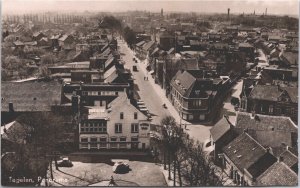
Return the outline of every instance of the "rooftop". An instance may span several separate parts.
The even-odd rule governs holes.
[[[2,106],[2,111],[9,111],[9,102],[13,103],[14,111],[22,112],[27,111],[50,111],[52,105],[61,104],[61,91],[62,85],[57,82],[25,82],[21,83],[15,82],[2,82],[1,86]]]
[[[266,149],[255,140],[249,135],[247,133],[243,133],[240,135],[231,142],[226,146],[223,149],[225,154],[237,167],[239,169],[242,171],[249,168],[250,166],[254,164],[267,153]]]
[[[269,168],[260,176],[258,177],[257,182],[258,182],[257,185],[260,186],[297,186],[298,184],[298,175],[293,171],[286,165],[282,162],[276,162]]]

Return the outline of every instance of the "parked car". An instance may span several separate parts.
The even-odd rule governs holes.
[[[126,163],[120,162],[116,162],[113,167],[113,172],[116,173],[120,174],[127,173],[130,169],[128,164]]]
[[[72,162],[68,159],[68,157],[64,158],[63,157],[62,161],[58,161],[58,166],[61,167],[72,167],[73,166]]]

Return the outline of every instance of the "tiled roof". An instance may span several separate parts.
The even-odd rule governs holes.
[[[282,162],[276,162],[261,175],[257,180],[257,186],[294,186],[298,185],[298,175],[293,171],[286,165]]]
[[[298,163],[298,157],[292,153],[288,150],[284,151],[280,156],[281,157],[283,161],[281,161],[287,165],[287,166],[291,168],[294,164]]]
[[[298,131],[297,127],[289,117],[263,115],[257,114],[253,116],[249,113],[242,112],[238,112],[236,122],[235,130],[240,133],[245,130],[255,139],[264,146],[273,147],[278,147],[282,142],[291,145],[293,141],[292,134],[296,134]]]
[[[111,123],[114,124],[113,122],[118,122],[118,119],[120,119],[115,117],[119,117],[120,112],[129,113],[137,112],[138,114],[138,120],[147,120],[147,117],[142,113],[135,107],[130,103],[130,99],[128,99],[126,93],[122,92],[119,92],[119,96],[110,103],[109,106],[110,106],[108,115],[109,115]],[[131,123],[133,122],[129,122],[127,123]],[[132,121],[133,117],[131,120]]]
[[[289,117],[279,116],[271,116],[267,115],[255,114],[254,118],[250,117],[253,115],[250,113],[242,112],[238,112],[236,122],[236,128],[252,130],[264,131],[268,131],[272,130],[275,131],[297,132],[298,130],[297,126],[293,123]]]
[[[298,89],[294,87],[279,87],[275,85],[256,85],[251,92],[249,96],[250,98],[254,99],[272,101],[278,101],[281,94],[285,91],[287,92],[292,102],[297,103],[298,99]]]
[[[25,82],[21,83],[13,82],[2,82],[1,87],[2,107],[1,111],[9,111],[9,102],[12,102],[13,104],[14,111],[18,112],[35,111],[51,111],[51,105],[60,104],[61,102],[61,84],[57,82]]]
[[[239,169],[243,172],[243,169],[247,169],[256,162],[262,157],[266,154],[266,149],[262,146],[250,136],[246,133],[243,133],[223,148],[224,153],[237,167]]]
[[[218,141],[222,136],[230,130],[230,125],[225,118],[222,118],[219,122],[210,129],[210,133],[212,137],[214,142]]]

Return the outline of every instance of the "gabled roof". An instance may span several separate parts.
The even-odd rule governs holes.
[[[298,101],[298,89],[294,87],[281,87],[274,85],[256,85],[251,92],[249,96],[250,98],[254,99],[272,101],[278,101],[279,99],[279,98],[284,91],[286,91],[290,98],[292,102],[297,103]]]
[[[242,112],[238,112],[236,122],[236,128],[238,128],[244,130],[249,129],[247,130],[252,130],[267,131],[271,130],[275,132],[277,131],[282,132],[298,132],[298,128],[297,127],[289,117],[279,116],[273,116],[257,114],[256,113],[254,117],[250,117],[253,115],[250,113]]]
[[[51,111],[51,105],[55,105],[55,104],[59,105],[61,102],[61,84],[57,82],[24,82],[20,83],[16,82],[2,82],[1,85],[2,109],[0,110],[5,112],[9,111],[9,103],[12,102],[13,106],[15,112],[41,111]]]
[[[143,50],[147,51],[156,43],[154,41],[150,41],[150,42],[144,44],[143,46]]]
[[[66,35],[64,35],[57,40],[64,41],[71,35],[64,34]]]
[[[243,171],[244,169],[248,169],[249,167],[255,163],[262,157],[266,154],[267,150],[249,135],[247,133],[243,133],[240,135],[231,142],[226,146],[223,149],[225,155],[236,165],[239,170]]]
[[[219,122],[210,129],[210,133],[212,137],[214,142],[218,141],[219,139],[229,131],[231,126],[230,125],[227,120],[223,117]]]
[[[130,99],[128,99],[126,93],[122,92],[119,92],[119,96],[110,103],[109,106],[110,106],[108,115],[109,115],[111,123],[119,120],[119,118],[113,118],[115,117],[119,117],[120,112],[126,113],[125,114],[125,118],[127,113],[137,112],[138,114],[138,120],[147,120],[147,117],[142,113],[135,107],[130,103]],[[129,123],[127,124],[132,123],[133,118],[132,116],[132,120],[130,117],[130,122],[127,122]],[[126,118],[125,119],[126,121]]]
[[[298,184],[298,175],[293,171],[286,165],[282,162],[276,162],[261,175],[257,178],[257,186],[297,186]]]

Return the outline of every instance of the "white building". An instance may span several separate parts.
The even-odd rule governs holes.
[[[84,107],[86,108],[86,112],[81,121],[79,125],[79,149],[96,149],[100,150],[109,149],[148,149],[150,142],[150,123],[147,119],[147,117],[131,104],[125,93],[123,93],[108,105],[108,109],[98,106]]]

